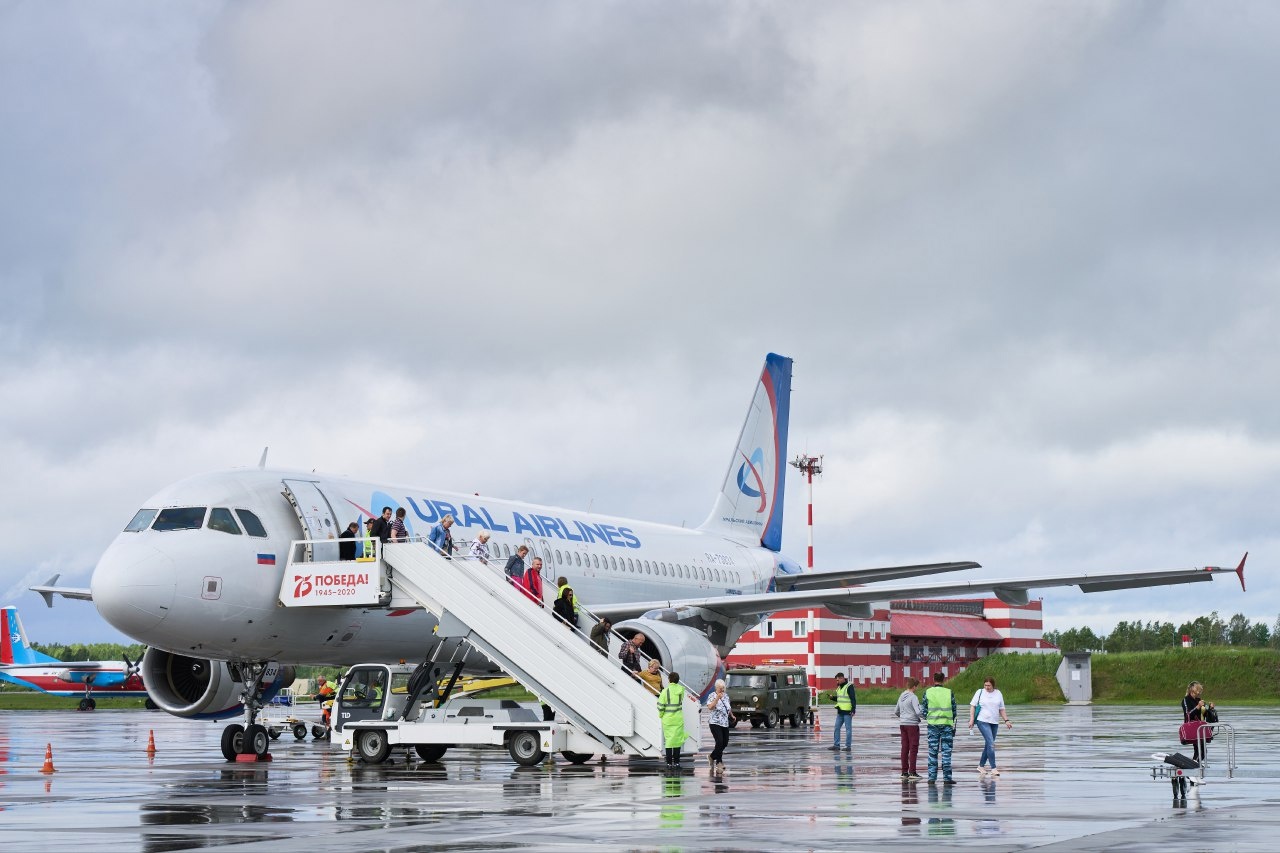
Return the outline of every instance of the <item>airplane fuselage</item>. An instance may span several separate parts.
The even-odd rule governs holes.
[[[91,579],[94,603],[108,622],[140,642],[175,653],[228,660],[282,660],[298,663],[348,664],[363,661],[421,657],[430,646],[435,619],[425,611],[361,607],[283,608],[278,601],[287,560],[296,540],[334,540],[353,521],[360,524],[386,506],[405,509],[409,534],[423,536],[447,513],[454,516],[453,537],[464,548],[482,531],[490,532],[490,562],[500,567],[522,543],[544,560],[544,575],[551,586],[559,576],[566,577],[583,605],[765,592],[777,571],[798,571],[798,566],[772,551],[709,532],[503,500],[279,470],[245,469],[199,476],[174,484],[154,496],[102,557]],[[185,518],[188,529],[170,529],[173,518]],[[246,512],[261,522],[258,530]]]

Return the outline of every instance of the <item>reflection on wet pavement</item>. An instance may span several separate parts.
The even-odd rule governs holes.
[[[827,752],[832,722],[824,713],[822,729],[734,730],[722,779],[711,779],[703,759],[673,777],[651,762],[616,759],[576,766],[558,760],[529,768],[515,766],[504,750],[451,750],[441,763],[426,764],[398,752],[387,765],[363,766],[321,742],[282,740],[273,743],[273,763],[239,767],[222,762],[218,746],[221,724],[195,723],[145,711],[7,712],[0,727],[0,843],[12,850],[71,849],[168,851],[237,845],[238,850],[372,851],[606,848],[679,850],[728,849],[803,850],[979,846],[991,850],[1013,850],[1062,843],[1074,850],[1168,850],[1193,832],[1197,849],[1271,850],[1280,824],[1280,772],[1266,760],[1280,745],[1280,710],[1227,708],[1223,718],[1238,729],[1240,769],[1229,783],[1219,760],[1198,803],[1174,804],[1168,783],[1150,780],[1151,753],[1176,749],[1177,704],[1170,708],[1034,707],[1012,709],[1017,728],[1001,732],[996,745],[1002,776],[982,779],[975,770],[982,740],[961,730],[955,738],[955,787],[899,780],[897,726],[888,708],[862,707],[856,720],[854,753]],[[53,745],[56,774],[40,775],[46,742]],[[144,749],[153,729],[159,752],[149,760]]]

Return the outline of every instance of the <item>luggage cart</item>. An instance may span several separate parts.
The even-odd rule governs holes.
[[[1181,753],[1154,753],[1151,757],[1159,763],[1150,768],[1152,780],[1170,780],[1175,802],[1184,801],[1189,797],[1198,802],[1200,795],[1199,788],[1206,784],[1205,771],[1210,766],[1207,760],[1198,761]],[[1235,734],[1232,725],[1221,723],[1206,723],[1197,730],[1198,755],[1206,756],[1206,744],[1217,740],[1226,753],[1226,775],[1228,780],[1232,779],[1237,768]],[[1219,739],[1219,735],[1225,735],[1225,744]]]

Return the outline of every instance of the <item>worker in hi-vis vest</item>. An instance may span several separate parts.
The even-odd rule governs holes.
[[[953,691],[941,685],[946,677],[941,671],[934,674],[935,684],[925,691],[921,709],[927,723],[928,741],[928,783],[936,783],[940,757],[944,784],[954,784],[952,776],[952,752],[957,705]]]
[[[840,751],[840,732],[844,727],[845,735],[845,741],[844,750],[851,751],[852,729],[852,719],[856,712],[856,692],[851,682],[847,681],[844,673],[837,673],[835,677],[835,688],[831,696],[835,702],[837,711],[832,751]]]
[[[679,673],[671,672],[668,677],[668,684],[657,697],[657,707],[663,729],[666,765],[669,768],[679,768],[681,749],[687,737],[684,724],[684,709],[683,705],[686,695],[684,686],[679,683]]]

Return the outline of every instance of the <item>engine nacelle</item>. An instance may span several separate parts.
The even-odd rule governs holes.
[[[244,712],[241,700],[243,684],[226,662],[195,658],[149,648],[142,659],[140,669],[149,696],[158,707],[171,714],[187,718],[216,720],[236,716]],[[282,689],[292,684],[296,673],[291,665],[278,666],[275,678],[267,684],[262,697],[263,703],[268,702]]]
[[[629,640],[637,633],[643,633],[646,639],[642,649],[645,654],[659,659],[666,670],[679,673],[682,684],[695,695],[704,698],[714,687],[715,679],[723,677],[724,666],[718,651],[702,632],[694,628],[646,617],[619,622],[613,629]]]

